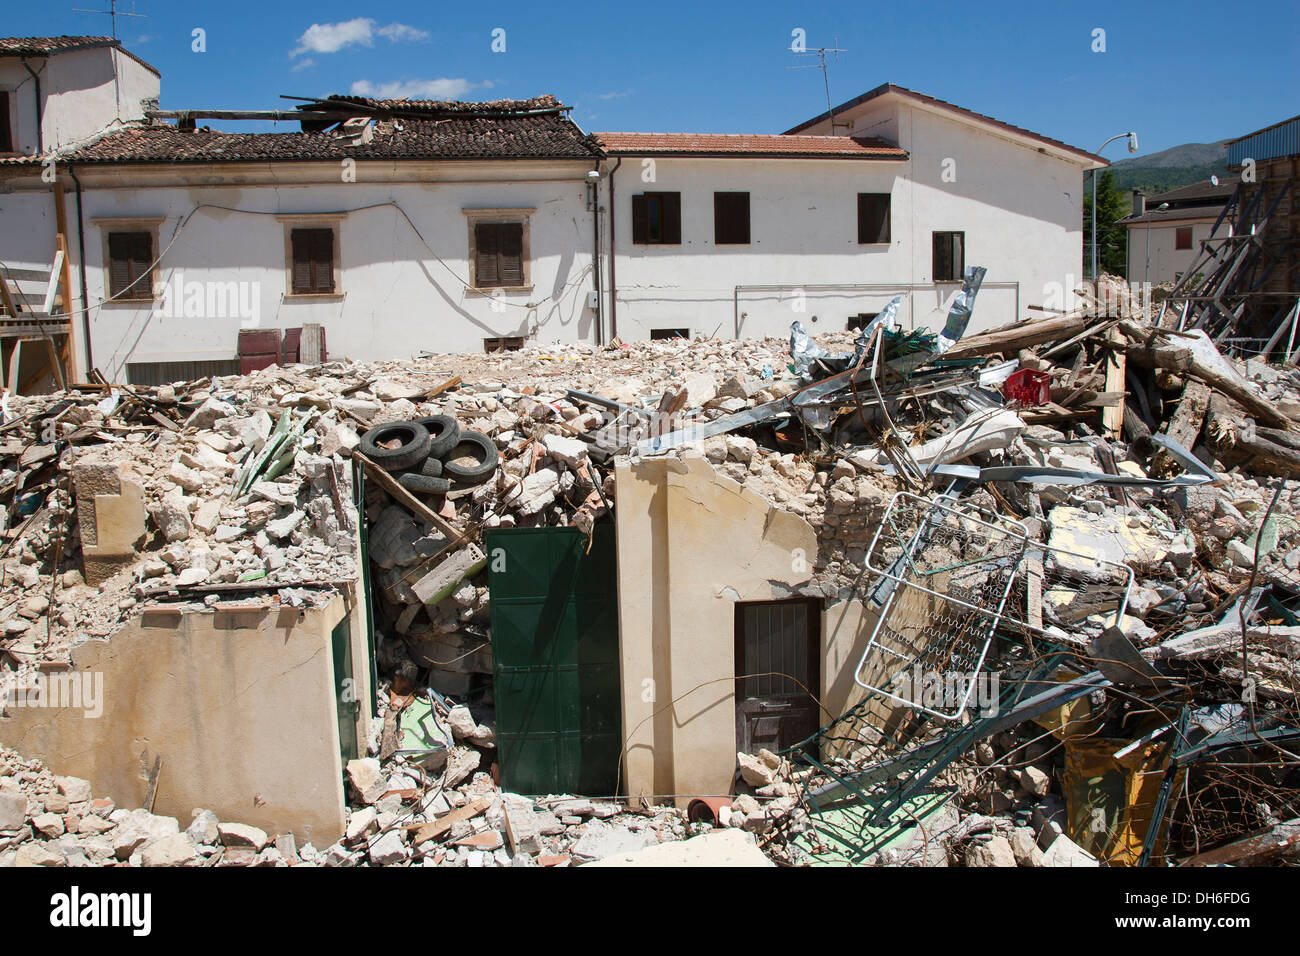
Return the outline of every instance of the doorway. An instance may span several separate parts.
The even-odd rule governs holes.
[[[775,752],[791,747],[812,736],[820,726],[818,702],[821,693],[820,642],[820,601],[815,599],[797,599],[780,601],[736,603],[735,610],[736,738],[738,749],[749,754],[764,748]]]

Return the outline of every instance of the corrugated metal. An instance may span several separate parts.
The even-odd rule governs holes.
[[[204,361],[176,362],[128,363],[127,368],[128,384],[150,386],[193,381],[213,376],[235,375],[240,373],[240,364],[238,359]]]
[[[487,531],[496,728],[502,787],[527,794],[563,793],[609,795],[616,784],[621,752],[621,715],[616,564],[612,523],[594,527],[589,554],[585,535],[572,528],[494,529]]]
[[[1258,132],[1228,146],[1228,165],[1233,166],[1240,165],[1246,157],[1257,161],[1300,154],[1300,116],[1274,127]]]

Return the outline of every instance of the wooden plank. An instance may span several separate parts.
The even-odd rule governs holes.
[[[1108,335],[1108,340],[1116,346],[1110,350],[1107,356],[1105,392],[1110,393],[1118,392],[1123,393],[1125,387],[1126,357],[1122,349],[1125,339],[1122,333],[1112,328]],[[1109,440],[1120,440],[1122,436],[1122,427],[1125,409],[1122,397],[1119,402],[1105,407],[1102,414],[1103,433]]]
[[[444,815],[435,821],[406,827],[415,830],[411,843],[416,846],[447,833],[455,823],[469,820],[487,810],[491,801],[485,797],[480,797],[465,805]]]
[[[424,399],[428,400],[462,384],[462,378],[458,375],[436,386],[424,393]]]
[[[462,533],[417,498],[386,471],[360,452],[354,450],[353,455],[363,463],[367,473],[388,493],[428,524],[441,530],[450,538],[458,538]]]
[[[43,302],[42,313],[48,315],[53,314],[53,304],[58,292],[64,259],[64,254],[62,250],[57,250],[55,256]]]

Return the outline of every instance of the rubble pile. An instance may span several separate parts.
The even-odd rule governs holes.
[[[876,865],[1081,866],[1293,861],[1299,841],[1300,522],[1293,517],[1300,477],[1300,371],[1226,357],[1204,333],[1154,321],[1116,285],[1082,308],[965,336],[984,270],[970,269],[942,330],[903,330],[895,320],[901,298],[858,330],[812,336],[796,321],[789,339],[542,345],[484,355],[428,355],[415,362],[297,366],[155,388],[102,385],[9,402],[3,424],[0,629],[5,669],[19,678],[89,638],[107,638],[147,602],[208,604],[251,592],[282,603],[359,577],[362,539],[370,572],[379,692],[373,737],[347,766],[349,813],[345,838],[319,850],[197,811],[191,825],[90,799],[88,788],[5,751],[0,776],[0,864],[550,866],[621,860],[716,829],[722,855],[754,848],[790,866],[832,860]],[[679,809],[604,796],[522,796],[500,790],[493,708],[487,529],[571,526],[586,534],[617,511],[614,465],[664,455],[695,457],[813,527],[819,552],[796,596],[860,603],[867,623],[848,708],[807,739],[737,756],[734,793]]]

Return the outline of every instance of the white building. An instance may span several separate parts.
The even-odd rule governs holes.
[[[160,381],[237,370],[240,333],[322,326],[329,356],[362,360],[484,348],[518,340],[599,342],[667,335],[785,335],[797,317],[813,332],[847,327],[904,293],[903,321],[937,329],[967,265],[988,267],[971,329],[1012,322],[1071,287],[1081,256],[1082,173],[1105,161],[1064,144],[901,88],[886,85],[782,135],[584,134],[553,98],[474,104],[332,98],[303,106],[301,132],[225,133],[152,119],[56,152],[60,180],[77,193],[68,247],[74,267],[78,369],[97,368],[111,380]],[[40,178],[40,159],[29,156],[0,160],[0,261],[29,268],[49,267],[51,186]]]
[[[1121,221],[1127,228],[1127,278],[1130,283],[1166,284],[1177,281],[1201,254],[1202,241],[1209,237],[1235,187],[1235,182],[1217,183],[1207,180],[1146,198],[1136,195],[1132,214]]]

